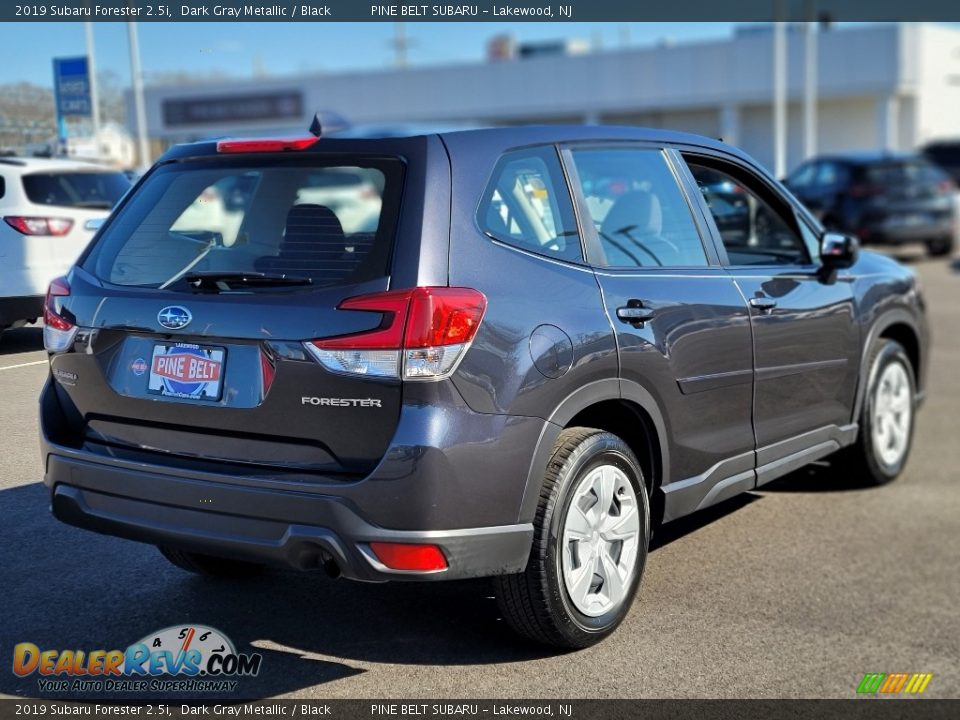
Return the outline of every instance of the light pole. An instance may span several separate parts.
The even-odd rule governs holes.
[[[127,24],[133,94],[134,100],[139,152],[139,163],[141,168],[148,167],[150,163],[149,149],[148,145],[143,82],[140,61],[137,26],[137,22],[128,22]]]
[[[786,175],[787,107],[787,50],[786,25],[782,20],[782,0],[776,3],[775,20],[773,24],[773,89],[774,143],[774,174],[779,179]]]
[[[815,29],[816,23],[808,20],[805,24],[805,54],[804,95],[804,159],[808,159],[817,153],[817,107],[818,41]]]
[[[100,128],[100,112],[98,96],[98,87],[96,75],[96,65],[93,26],[93,22],[84,22],[85,32],[89,87],[90,91],[91,110],[93,131],[92,132],[95,148],[95,155],[99,160],[100,154],[100,146],[98,139]]]

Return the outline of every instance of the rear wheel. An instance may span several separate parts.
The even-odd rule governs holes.
[[[945,237],[927,241],[926,244],[928,254],[933,257],[941,257],[949,255],[953,253],[955,245],[955,239],[952,237]]]
[[[535,520],[534,540],[528,567],[523,573],[495,578],[495,589],[501,611],[508,624],[521,634],[542,643],[565,648],[583,648],[600,641],[612,633],[626,615],[632,603],[643,572],[649,541],[649,507],[642,474],[635,456],[623,440],[610,433],[588,428],[571,428],[561,432],[545,477]]]
[[[871,355],[869,380],[859,421],[859,435],[856,443],[838,454],[835,464],[844,474],[851,475],[866,485],[881,485],[894,480],[903,470],[911,449],[914,421],[915,399],[915,386],[912,366],[902,346],[891,340],[880,340]]]
[[[176,566],[184,570],[201,575],[238,578],[257,575],[263,571],[263,566],[257,564],[182,550],[165,546],[157,546],[160,551],[166,559]]]

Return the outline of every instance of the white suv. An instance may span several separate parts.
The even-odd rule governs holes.
[[[44,294],[51,279],[65,273],[88,243],[99,225],[131,185],[124,173],[93,164],[59,159],[0,158],[0,332],[35,320],[43,314]]]

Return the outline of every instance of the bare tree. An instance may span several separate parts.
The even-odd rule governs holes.
[[[57,134],[53,94],[51,89],[25,82],[0,85],[0,148],[18,148],[30,143],[47,142]]]
[[[100,116],[103,123],[114,122],[125,126],[126,118],[125,86],[121,82],[119,75],[113,69],[106,69],[97,73]]]

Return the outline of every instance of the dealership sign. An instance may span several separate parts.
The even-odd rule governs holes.
[[[67,58],[54,58],[54,88],[58,118],[63,118],[68,116],[83,117],[91,117],[92,109],[88,63],[86,56]]]

